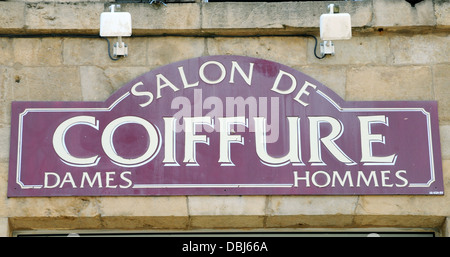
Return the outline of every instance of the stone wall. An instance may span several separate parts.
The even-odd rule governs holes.
[[[405,1],[381,0],[350,2],[339,2],[341,12],[348,12],[352,15],[353,37],[350,41],[335,41],[336,54],[319,61],[314,56],[314,39],[296,36],[303,33],[318,34],[319,15],[326,12],[327,2],[271,3],[196,3],[170,4],[166,7],[143,4],[122,4],[122,10],[130,12],[133,18],[133,37],[123,39],[129,45],[129,56],[118,61],[110,60],[107,53],[107,44],[104,39],[91,37],[98,34],[100,14],[108,4],[101,1],[44,1],[0,1],[0,132],[0,236],[8,236],[13,230],[30,229],[156,229],[256,228],[355,228],[360,227],[433,228],[448,236],[450,211],[450,197],[448,192],[443,196],[191,196],[157,197],[68,197],[6,198],[8,173],[10,108],[12,100],[41,101],[102,101],[130,80],[154,68],[177,61],[200,56],[229,54],[251,56],[275,61],[297,69],[325,84],[346,100],[438,100],[445,189],[450,191],[450,2],[443,0],[426,0],[413,7]]]

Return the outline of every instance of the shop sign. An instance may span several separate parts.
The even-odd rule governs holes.
[[[440,195],[444,194],[437,108],[436,101],[378,101],[356,102],[345,101],[324,85],[299,71],[271,61],[239,56],[209,56],[173,63],[156,69],[134,79],[120,89],[104,102],[12,102],[11,134],[8,196],[62,196],[159,195],[356,195],[413,194]]]

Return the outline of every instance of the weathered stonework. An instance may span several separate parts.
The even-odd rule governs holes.
[[[434,100],[432,88],[432,76],[430,67],[426,66],[399,66],[394,69],[388,66],[364,66],[360,67],[352,67],[347,72],[347,87],[346,96],[348,100],[401,100]]]

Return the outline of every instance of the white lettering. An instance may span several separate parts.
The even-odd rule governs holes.
[[[309,161],[314,165],[326,165],[322,160],[320,142],[327,148],[329,152],[341,162],[347,165],[354,165],[355,163],[336,145],[335,141],[343,134],[344,128],[341,121],[331,117],[323,116],[318,117],[309,117],[310,125],[310,150],[311,156]],[[327,123],[331,125],[331,131],[329,135],[325,137],[321,138],[320,132],[320,128],[322,123]]]
[[[164,158],[163,162],[165,166],[179,166],[178,162],[176,160],[176,131],[175,126],[176,122],[176,118],[172,117],[164,117],[165,129],[165,135],[164,154],[165,158]]]
[[[184,88],[187,88],[194,87],[198,86],[199,82],[198,81],[194,83],[190,84],[187,81],[186,76],[184,72],[184,68],[181,66],[182,67],[178,67],[179,73],[183,83]]]
[[[386,175],[390,175],[390,171],[388,170],[384,171],[381,171],[381,177],[382,187],[393,187],[393,184],[387,184],[387,182],[385,181],[389,180],[389,176]]]
[[[93,187],[96,180],[97,180],[98,188],[102,188],[101,172],[96,172],[93,179],[92,180],[87,172],[83,172],[82,177],[80,188],[84,188],[84,186],[85,180],[86,180],[91,188]]]
[[[360,122],[361,144],[361,162],[364,162],[364,165],[373,165],[388,164],[393,165],[395,162],[397,156],[394,154],[387,156],[373,156],[372,149],[372,143],[380,143],[385,144],[385,137],[380,134],[371,134],[371,125],[373,124],[380,123],[389,126],[388,119],[385,115],[378,115],[376,116],[358,116]]]
[[[157,99],[161,98],[161,89],[167,87],[169,87],[175,92],[179,90],[179,88],[178,88],[163,75],[162,74],[158,74],[156,75],[157,81]],[[161,85],[161,80],[165,81],[163,82],[165,83]]]
[[[298,187],[298,181],[300,180],[304,180],[306,184],[306,187],[310,187],[310,181],[309,176],[310,172],[309,171],[305,171],[305,177],[300,177],[298,176],[298,172],[296,171],[293,172],[294,178],[294,187]]]
[[[249,72],[247,76],[242,69],[236,61],[232,61],[232,66],[231,70],[230,79],[229,83],[235,83],[234,80],[234,75],[236,68],[241,76],[249,86],[251,86],[253,70],[254,63],[250,63]]]
[[[366,176],[363,171],[358,171],[357,182],[357,187],[360,187],[361,185],[361,179],[363,180],[366,186],[370,186],[370,183],[373,179],[374,183],[374,186],[377,187],[379,186],[377,178],[376,173],[375,171],[371,171],[368,178]]]
[[[400,170],[395,173],[396,178],[397,178],[402,181],[403,181],[403,184],[395,184],[397,188],[398,187],[406,187],[408,184],[408,180],[402,176],[400,175],[402,174],[406,175],[406,171],[404,170]]]
[[[159,129],[148,121],[143,119],[139,117],[131,116],[125,116],[116,119],[109,123],[104,130],[101,139],[103,150],[113,163],[123,167],[132,167],[141,166],[147,163],[153,159],[159,151],[161,145],[161,141]],[[149,144],[146,152],[142,155],[136,158],[130,159],[119,156],[116,151],[113,142],[113,135],[117,128],[125,124],[130,124],[128,123],[133,123],[138,124],[144,127],[148,133],[149,139]]]
[[[44,188],[57,188],[59,185],[59,188],[67,187],[68,184],[73,188],[77,188],[77,184],[79,184],[81,188],[89,187],[90,188],[103,188],[103,180],[105,183],[105,188],[117,188],[117,186],[112,183],[118,183],[120,188],[128,188],[132,186],[132,180],[128,176],[132,175],[130,171],[124,171],[119,174],[120,181],[117,178],[116,172],[113,171],[109,172],[95,172],[92,176],[87,172],[82,172],[81,180],[76,181],[73,176],[71,172],[66,172],[62,181],[60,175],[54,172],[44,172]],[[120,185],[120,182],[121,181],[126,183]]]
[[[77,186],[76,186],[73,178],[71,173],[70,172],[66,172],[66,174],[63,179],[59,187],[60,188],[62,188],[63,187],[65,183],[70,183],[72,187],[73,188],[77,188]]]
[[[44,188],[55,188],[59,185],[60,181],[60,177],[57,173],[51,172],[45,172],[44,177]],[[49,185],[49,176],[51,176],[55,177],[55,183],[53,185]]]
[[[185,155],[184,162],[188,166],[198,166],[196,158],[196,153],[195,149],[197,143],[203,143],[209,145],[209,138],[205,135],[196,135],[195,133],[197,124],[204,124],[209,126],[214,127],[214,123],[211,117],[184,117],[185,127]]]
[[[311,87],[316,90],[317,86],[307,81],[305,81],[304,85],[302,87],[294,98],[294,100],[295,100],[304,106],[308,106],[310,104],[303,102],[305,101],[300,100],[300,97],[303,95],[307,95],[307,96],[311,93],[305,90],[309,87]]]
[[[220,157],[218,162],[221,163],[221,166],[234,166],[234,164],[231,160],[231,152],[230,154],[231,149],[230,144],[235,143],[244,144],[244,138],[240,135],[230,135],[230,124],[237,124],[242,125],[248,128],[248,120],[241,116],[242,117],[233,117],[219,118],[220,128],[221,133],[220,134]]]
[[[333,171],[332,182],[332,187],[336,187],[336,179],[339,181],[340,185],[340,186],[344,187],[345,185],[345,181],[348,181],[349,183],[349,187],[353,187],[353,182],[350,171],[346,171],[344,175],[344,178],[341,178],[341,177],[337,171]]]
[[[147,102],[138,105],[142,106],[140,107],[145,107],[151,104],[154,98],[152,93],[147,91],[138,91],[135,89],[139,86],[145,85],[142,83],[144,82],[139,82],[132,86],[131,90],[131,94],[132,94],[135,96],[144,96],[148,97],[148,98]]]
[[[131,175],[131,172],[129,171],[125,171],[120,174],[120,178],[124,181],[127,182],[127,185],[120,185],[120,188],[127,188],[131,187],[132,183],[131,179],[130,179],[124,176],[127,175]]]
[[[65,141],[65,137],[68,130],[72,127],[76,125],[87,125],[97,130],[99,129],[99,124],[95,117],[91,116],[76,116],[65,121],[60,124],[55,131],[53,137],[53,147],[58,156],[60,157],[63,162],[70,166],[79,167],[88,167],[97,165],[100,159],[98,155],[86,158],[75,157],[69,153]]]
[[[356,180],[356,187],[359,188],[363,186],[368,187],[381,187],[385,188],[398,187],[405,187],[408,185],[408,181],[404,176],[407,172],[404,170],[399,170],[395,172],[395,176],[390,174],[394,172],[387,170],[377,171],[373,170],[369,172],[359,170],[354,172],[347,170],[342,175],[336,170],[329,172],[320,170],[318,171],[303,171],[301,175],[299,171],[293,171],[294,183],[293,187],[300,187],[299,183],[303,181],[302,185],[305,187],[311,187],[311,185],[318,188],[326,187],[330,185],[334,188],[338,187],[342,188],[347,187],[354,187],[355,182]],[[378,183],[381,179],[381,185]],[[393,183],[388,183],[390,181]]]
[[[325,187],[329,185],[331,179],[330,176],[327,172],[323,171],[318,171],[313,174],[311,179],[312,179],[313,184],[317,187],[322,188],[320,187]],[[323,174],[326,179],[324,183],[323,184],[319,184],[316,179],[316,176],[319,174]]]
[[[226,75],[226,71],[224,66],[220,62],[214,61],[210,61],[203,64],[202,64],[199,70],[199,75],[200,77],[205,83],[213,85],[216,84],[220,83],[224,79]],[[205,70],[206,66],[210,65],[213,64],[217,66],[220,70],[220,74],[219,78],[215,80],[211,80],[207,78],[206,78],[204,70]]]
[[[297,83],[296,79],[293,75],[282,70],[280,70],[278,75],[275,81],[271,90],[280,94],[286,95],[292,93],[295,89],[297,85]],[[289,88],[287,89],[281,90],[277,87],[279,87],[279,84],[283,76],[287,76],[291,81],[291,84]]]
[[[109,188],[115,188],[118,186],[116,185],[110,185],[110,182],[113,181],[114,181],[115,172],[106,172],[106,186],[104,187]]]
[[[255,125],[255,137],[256,151],[258,156],[263,164],[273,167],[284,166],[290,162],[294,165],[303,165],[301,158],[300,125],[300,118],[296,117],[287,117],[288,121],[289,129],[289,152],[285,155],[281,157],[274,157],[270,156],[267,152],[266,133],[266,119],[263,117],[254,117]]]

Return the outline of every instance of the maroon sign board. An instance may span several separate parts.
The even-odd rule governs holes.
[[[360,195],[411,194],[444,195],[437,108],[436,101],[379,101],[357,102],[345,101],[324,85],[299,71],[275,62],[242,56],[208,56],[177,62],[155,69],[136,78],[118,90],[104,102],[12,102],[12,109],[8,196],[86,196],[179,195]]]

